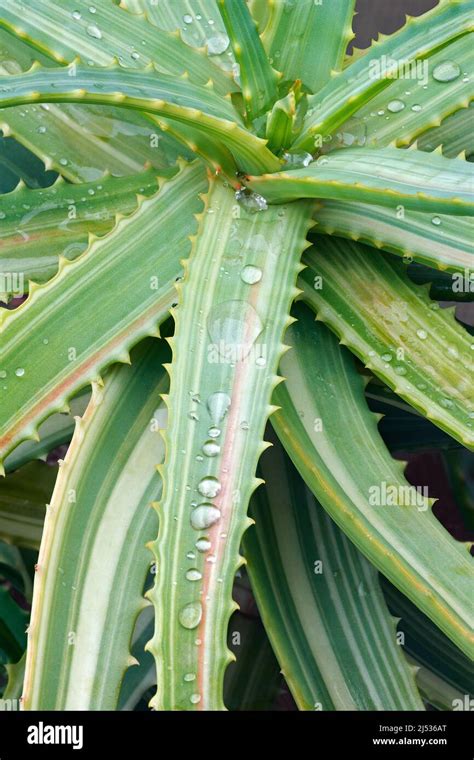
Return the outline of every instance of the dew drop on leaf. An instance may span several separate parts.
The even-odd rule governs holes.
[[[202,617],[202,605],[198,602],[188,604],[180,610],[178,618],[181,625],[187,629],[193,629],[197,627]]]
[[[212,476],[209,476],[202,478],[198,485],[198,490],[201,495],[207,498],[212,499],[217,496],[221,489],[221,485],[218,479]]]
[[[231,403],[231,399],[225,392],[217,391],[209,396],[206,405],[212,421],[216,425],[222,421],[227,413]]]
[[[391,112],[392,113],[397,113],[401,111],[405,108],[405,104],[402,100],[396,99],[391,101],[390,101],[387,106],[387,110]]]
[[[191,519],[191,526],[196,530],[204,530],[209,528],[220,520],[221,514],[220,510],[210,504],[201,504],[192,511],[190,521]]]
[[[445,61],[434,67],[433,73],[433,77],[436,81],[444,83],[446,82],[450,82],[456,79],[460,76],[461,72],[459,65],[454,62],[450,61]]]
[[[260,281],[262,277],[262,271],[260,268],[253,265],[246,265],[241,272],[241,279],[247,284],[253,285]]]

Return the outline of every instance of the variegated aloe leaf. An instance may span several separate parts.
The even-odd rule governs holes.
[[[148,21],[161,29],[171,32],[179,30],[181,38],[184,42],[192,47],[205,49],[207,55],[212,57],[212,62],[227,71],[232,71],[235,76],[238,72],[230,46],[230,42],[217,5],[217,0],[190,0],[173,0],[165,3],[161,2],[151,3],[147,0],[121,0],[120,5],[135,13],[144,13]]]
[[[316,92],[341,69],[347,45],[353,35],[351,25],[355,2],[351,0],[333,0],[329,3],[310,0],[297,0],[289,3],[279,0],[270,3],[260,0],[253,0],[250,8],[260,22],[262,41],[268,55],[274,62],[275,67],[283,73],[285,80],[301,80],[304,86],[312,93]]]
[[[50,500],[57,474],[57,468],[38,461],[29,463],[4,479],[0,479],[0,539],[12,544],[38,549],[41,538],[46,507]]]
[[[442,146],[443,155],[450,157],[454,157],[464,152],[469,159],[474,153],[474,109],[472,105],[468,108],[460,109],[444,120],[440,126],[429,130],[418,139],[417,144],[418,149],[428,151],[435,150],[438,146]]]
[[[141,594],[150,559],[145,544],[156,530],[156,514],[148,507],[161,491],[161,481],[155,466],[165,451],[158,431],[165,424],[166,412],[161,406],[160,395],[167,387],[167,377],[161,366],[168,353],[157,340],[147,340],[132,353],[132,367],[117,367],[107,376],[103,390],[95,384],[91,401],[84,417],[78,421],[72,442],[60,471],[46,519],[35,578],[23,697],[24,709],[116,709],[123,672],[135,661],[129,652],[136,617],[146,602]],[[71,562],[71,557],[80,558],[80,562]]]
[[[248,117],[252,120],[271,108],[278,96],[278,80],[281,76],[272,67],[261,42],[258,32],[245,0],[216,0],[231,42],[234,55],[239,66],[239,73],[242,89],[242,93]]]
[[[453,315],[429,299],[425,289],[412,283],[405,273],[403,263],[359,244],[336,238],[327,238],[305,254],[304,261],[311,268],[302,272],[303,299],[317,311],[317,318],[330,326],[344,343],[358,356],[371,371],[424,416],[469,448],[474,448],[474,392],[471,379],[474,363],[471,335],[456,322]]]
[[[317,160],[305,168],[250,177],[248,187],[261,194],[270,202],[285,202],[300,198],[316,198],[363,201],[390,207],[395,215],[398,207],[420,211],[446,213],[460,215],[474,215],[473,167],[467,162],[448,159],[440,155],[413,150],[390,148],[366,150],[360,148],[339,150]]]
[[[321,203],[315,213],[316,224],[314,228],[314,233],[326,233],[356,240],[401,256],[407,261],[413,260],[427,265],[452,272],[459,272],[474,266],[474,220],[470,217],[451,216],[444,214],[437,215],[409,210],[399,210],[394,212],[393,208],[351,201],[328,200]]]
[[[467,107],[474,97],[474,75],[471,52],[474,41],[474,34],[465,34],[418,63],[417,69],[407,70],[414,75],[409,79],[403,77],[392,80],[388,86],[354,115],[354,122],[364,133],[358,139],[363,139],[366,146],[383,146],[393,142],[398,146],[408,145],[419,135],[428,129],[439,125],[443,119],[459,109]],[[351,138],[350,123],[346,131],[344,124],[341,128],[343,141]]]
[[[0,125],[5,134],[14,136],[44,161],[47,167],[55,169],[70,180],[87,182],[99,178],[107,171],[117,175],[125,175],[139,172],[147,161],[161,174],[167,174],[179,155],[186,157],[184,148],[155,124],[151,116],[113,107],[66,104],[42,104],[1,110],[0,115]],[[0,28],[0,48],[1,52],[0,75],[15,74],[30,69],[33,63],[38,61],[45,66],[56,66],[54,59],[41,54],[24,41]],[[88,52],[87,60],[91,63],[101,63],[100,48]]]
[[[166,432],[167,452],[163,473],[165,486],[163,500],[159,507],[160,525],[159,536],[152,546],[157,562],[156,585],[149,595],[156,608],[156,629],[148,648],[156,657],[158,692],[150,704],[157,709],[223,709],[222,686],[226,666],[231,658],[226,641],[228,620],[235,606],[232,600],[233,574],[241,562],[239,547],[243,532],[248,527],[247,503],[259,481],[254,477],[258,458],[265,445],[262,441],[265,422],[272,409],[268,402],[278,378],[276,372],[285,328],[289,321],[288,310],[296,291],[295,284],[313,206],[305,202],[251,213],[244,203],[237,205],[232,191],[218,180],[213,180],[191,257],[186,267],[184,282],[179,285],[179,308],[175,311],[176,323],[169,399],[169,426]]]
[[[378,581],[378,573],[332,521],[308,490],[282,449],[277,445],[264,455],[259,472],[267,484],[253,496],[251,514],[256,523],[244,537],[243,548],[253,589],[259,609],[284,675],[299,708],[305,710],[423,710],[413,675],[395,641],[395,622],[389,614]],[[295,361],[289,354],[288,363]]]
[[[179,124],[183,123],[187,131],[191,128],[208,138],[213,137],[229,149],[241,170],[248,172],[272,171],[280,167],[280,162],[266,147],[265,141],[245,129],[238,112],[229,100],[221,97],[210,87],[191,84],[187,77],[178,78],[153,71],[139,72],[124,69],[118,66],[93,70],[89,67],[77,66],[73,69],[73,77],[69,68],[48,69],[35,67],[23,74],[4,77],[0,91],[0,108],[42,102],[98,103],[104,105],[118,105],[161,116],[173,123],[175,134],[179,134]],[[183,138],[187,139],[188,131]]]
[[[300,307],[298,313],[299,321],[291,329],[291,341],[295,350],[282,359],[281,368],[287,382],[274,391],[274,400],[281,408],[272,419],[279,437],[303,478],[331,517],[364,555],[428,616],[467,654],[474,654],[472,630],[472,561],[467,546],[454,540],[432,513],[426,491],[421,492],[408,484],[403,475],[403,464],[393,460],[384,446],[378,430],[376,417],[366,407],[362,381],[350,356],[325,327],[315,323],[310,314]]]
[[[183,43],[178,32],[173,34],[152,26],[145,19],[118,7],[111,2],[104,2],[92,7],[88,0],[61,0],[60,4],[52,0],[44,0],[34,6],[20,0],[3,0],[0,25],[26,41],[60,63],[71,63],[78,57],[85,61],[91,60],[100,67],[109,66],[116,58],[122,66],[138,71],[153,61],[161,73],[177,76],[187,73],[192,82],[203,85],[211,79],[219,93],[225,94],[237,89],[231,76],[214,65],[209,57],[202,51],[196,50]],[[58,30],[63,30],[64,34],[58,34]]]
[[[308,109],[302,132],[295,142],[295,149],[313,150],[315,145],[319,146],[323,137],[329,136],[351,116],[378,93],[390,85],[393,78],[390,72],[395,60],[395,67],[408,62],[415,66],[418,61],[422,62],[431,52],[473,29],[474,0],[446,0],[431,11],[416,18],[412,17],[400,31],[379,42],[374,42],[366,54],[359,58],[332,79],[316,95],[308,97]],[[419,121],[423,122],[423,112]]]
[[[99,379],[102,371],[115,361],[128,361],[128,350],[143,337],[156,334],[157,324],[165,318],[173,301],[173,281],[180,274],[179,261],[190,250],[188,236],[197,228],[193,214],[203,208],[199,195],[207,186],[203,168],[197,164],[184,167],[176,177],[164,183],[156,196],[141,201],[138,210],[130,216],[119,219],[113,231],[103,238],[92,239],[88,250],[72,263],[62,258],[57,275],[45,285],[30,287],[29,299],[15,310],[1,313],[3,352],[0,369],[2,380],[2,411],[0,427],[0,457],[4,456],[22,440],[35,437],[38,424],[55,411],[67,410],[67,399],[93,380]]]
[[[32,191],[20,184],[13,192],[0,196],[0,214],[1,218],[0,237],[0,298],[4,300],[11,295],[19,296],[28,291],[28,281],[45,282],[57,272],[60,255],[69,260],[75,259],[87,249],[90,233],[101,236],[110,231],[114,225],[117,214],[129,214],[138,207],[137,195],[150,196],[158,190],[158,180],[152,169],[126,178],[105,177],[99,181],[78,185],[67,184],[60,179],[51,187]]]
[[[156,685],[156,670],[154,660],[151,654],[144,649],[153,633],[154,621],[154,612],[152,606],[147,606],[139,615],[136,621],[131,650],[132,655],[136,658],[137,664],[127,670],[122,681],[119,700],[116,709],[123,711],[130,711],[135,709],[139,701],[148,690]]]

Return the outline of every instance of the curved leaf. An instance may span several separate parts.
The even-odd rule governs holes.
[[[207,185],[201,165],[191,165],[183,168],[177,176],[163,185],[156,196],[143,200],[135,213],[119,220],[113,231],[103,238],[92,240],[88,251],[72,263],[62,259],[57,275],[45,285],[30,288],[29,299],[15,310],[1,313],[3,352],[0,370],[2,374],[2,410],[0,418],[0,455],[4,456],[22,440],[35,437],[38,424],[55,411],[67,409],[67,399],[93,380],[98,380],[103,369],[117,361],[128,361],[128,349],[143,337],[156,334],[157,324],[166,317],[174,296],[173,282],[180,273],[179,262],[189,249],[188,237],[196,228],[193,213],[203,207],[199,195]]]
[[[455,541],[433,515],[426,495],[410,486],[403,476],[403,464],[393,460],[385,447],[378,431],[376,418],[368,409],[364,400],[363,383],[350,356],[325,327],[315,324],[308,313],[299,309],[299,319],[290,332],[295,350],[282,359],[281,368],[287,382],[276,389],[273,399],[281,408],[271,420],[279,437],[303,478],[332,518],[364,555],[451,638],[467,654],[474,654],[472,602],[471,592],[473,567],[467,546]]]
[[[116,367],[106,378],[104,390],[94,386],[91,402],[83,418],[78,421],[72,442],[60,471],[46,519],[35,579],[23,695],[23,707],[27,710],[99,710],[116,709],[123,672],[135,661],[129,653],[135,619],[145,603],[142,592],[149,561],[145,543],[156,529],[156,515],[148,506],[161,492],[161,482],[155,466],[165,453],[159,431],[166,419],[164,409],[160,409],[160,395],[168,384],[161,364],[168,354],[157,341],[150,340],[141,344],[134,353],[131,367]]]
[[[283,452],[274,446],[262,459],[260,471],[267,484],[253,496],[251,514],[256,523],[244,537],[244,551],[253,588],[259,608],[287,682],[300,710],[423,710],[413,676],[395,640],[395,623],[388,612],[378,581],[378,574],[332,521],[308,490]]]
[[[442,212],[459,215],[474,215],[474,169],[468,162],[451,160],[439,155],[413,150],[408,151],[394,148],[369,149],[355,148],[335,151],[302,169],[250,177],[248,186],[272,203],[286,202],[300,198],[316,198],[363,201],[390,207],[395,214],[397,207],[422,211]]]

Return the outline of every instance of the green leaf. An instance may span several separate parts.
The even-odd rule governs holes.
[[[258,482],[254,472],[264,444],[262,440],[265,422],[272,408],[268,403],[275,383],[284,330],[289,321],[288,310],[296,292],[295,283],[313,204],[303,203],[252,213],[243,202],[238,206],[229,187],[213,179],[194,247],[179,288],[179,307],[174,314],[176,319],[169,399],[169,426],[166,432],[167,455],[162,472],[165,485],[163,499],[158,508],[160,524],[158,539],[152,544],[158,567],[155,586],[149,595],[156,609],[156,629],[148,648],[156,658],[158,691],[151,704],[157,709],[223,709],[222,689],[225,670],[231,656],[227,648],[227,624],[235,605],[231,599],[234,574],[241,561],[239,547],[244,530],[248,527],[247,503]]]
[[[453,539],[433,514],[425,494],[410,486],[403,476],[403,463],[394,461],[385,447],[378,431],[376,417],[368,409],[364,399],[363,382],[351,357],[325,327],[314,323],[308,313],[299,310],[299,321],[291,329],[291,341],[296,350],[283,358],[280,366],[287,382],[275,390],[274,400],[281,408],[271,420],[276,432],[303,478],[330,516],[364,555],[428,616],[467,654],[473,653],[472,626],[472,561],[467,547]]]
[[[279,168],[280,162],[266,147],[264,141],[245,129],[237,111],[230,102],[217,94],[212,88],[191,84],[187,78],[178,78],[158,73],[130,71],[117,66],[97,70],[78,66],[73,69],[63,68],[53,69],[35,68],[24,74],[4,78],[0,92],[0,108],[42,102],[98,103],[104,105],[118,105],[162,116],[175,123],[175,129],[181,123],[207,136],[216,138],[229,148],[241,169],[248,172],[271,171]]]
[[[419,17],[411,17],[400,31],[379,42],[374,42],[366,54],[359,58],[332,79],[315,96],[308,98],[308,110],[303,130],[295,144],[294,148],[312,151],[316,141],[320,145],[320,138],[329,135],[372,98],[392,83],[391,67],[394,61],[396,67],[408,62],[415,66],[418,61],[422,62],[430,53],[467,32],[472,30],[472,13],[474,6],[473,0],[454,0],[454,2],[445,2]]]
[[[383,146],[393,142],[399,147],[408,145],[419,135],[431,127],[438,126],[444,118],[461,108],[466,108],[474,97],[474,77],[466,75],[471,67],[470,60],[474,37],[468,34],[447,45],[421,63],[424,68],[420,69],[418,79],[409,80],[401,78],[393,80],[386,88],[354,115],[359,124],[363,124],[367,146]],[[450,81],[437,81],[436,76],[450,77]],[[343,124],[341,131],[346,131]]]
[[[432,151],[441,145],[443,154],[448,157],[455,157],[464,151],[469,159],[474,153],[474,112],[472,104],[469,108],[464,108],[460,109],[443,121],[441,125],[427,131],[418,139],[417,144],[418,149],[426,151]]]
[[[474,395],[470,379],[473,368],[472,338],[455,320],[453,315],[429,299],[425,288],[418,287],[409,280],[401,262],[358,244],[335,238],[324,238],[318,246],[305,254],[304,261],[309,267],[302,275],[303,298],[317,313],[319,320],[324,321],[373,373],[424,416],[469,448],[474,448]]]
[[[219,92],[225,94],[237,89],[230,75],[215,66],[205,54],[184,44],[179,35],[166,32],[149,24],[146,19],[119,8],[110,1],[91,6],[89,0],[61,0],[60,4],[52,0],[43,0],[34,6],[14,0],[3,0],[0,25],[54,59],[60,63],[70,63],[78,57],[85,61],[91,60],[100,67],[109,66],[117,58],[122,66],[138,71],[153,61],[160,72],[176,77],[187,72],[192,82],[204,85],[210,78]],[[92,13],[90,7],[96,7]]]
[[[129,214],[138,207],[137,195],[148,197],[157,192],[158,180],[152,169],[126,178],[105,177],[94,182],[77,185],[67,184],[60,179],[51,187],[33,191],[20,185],[12,192],[0,197],[0,212],[2,219],[0,230],[0,298],[6,300],[10,295],[19,296],[28,291],[28,282],[31,278],[36,283],[48,281],[57,272],[60,256],[72,261],[87,249],[90,232],[101,237],[113,228],[117,214]]]
[[[22,440],[35,437],[38,424],[54,412],[67,410],[67,399],[100,375],[107,366],[118,361],[128,361],[128,350],[143,337],[156,334],[157,324],[165,319],[174,297],[174,279],[180,275],[179,262],[189,249],[188,236],[197,228],[193,214],[203,207],[198,194],[206,188],[206,179],[201,165],[189,165],[171,180],[164,183],[155,197],[142,200],[135,214],[118,220],[116,227],[104,238],[92,239],[89,249],[72,263],[62,258],[57,275],[45,285],[30,287],[29,299],[15,310],[1,313],[3,352],[0,369],[2,373],[2,412],[0,418],[0,456],[4,456]],[[132,265],[139,260],[140,266]]]
[[[217,4],[217,0],[192,0],[192,4],[185,0],[172,0],[172,2],[161,2],[151,3],[147,0],[121,0],[120,5],[136,13],[144,12],[148,21],[162,29],[170,32],[174,32],[179,29],[181,38],[188,46],[206,49],[207,56],[212,56],[212,62],[227,71],[231,71],[236,74],[235,61],[229,47],[230,43]]]
[[[420,212],[399,210],[394,212],[393,208],[363,203],[329,200],[322,202],[314,215],[317,223],[313,230],[316,233],[326,233],[352,239],[396,254],[403,257],[405,261],[415,261],[450,272],[459,272],[474,266],[474,252],[472,242],[474,235],[474,220],[470,217],[436,215]],[[451,290],[454,283],[450,280]]]
[[[133,636],[132,654],[137,660],[136,666],[128,668],[122,681],[119,700],[116,709],[123,711],[130,711],[134,709],[147,690],[156,685],[156,670],[154,660],[151,654],[145,650],[145,645],[153,634],[154,620],[153,610],[151,606],[147,606],[140,614],[137,619]]]
[[[308,490],[291,463],[279,447],[273,447],[262,459],[260,473],[266,482],[265,489],[259,489],[252,499],[251,515],[256,523],[245,535],[243,547],[253,588],[265,627],[268,631],[283,673],[300,710],[419,710],[423,708],[412,674],[395,639],[395,622],[389,614],[378,581],[378,574],[327,515]],[[295,361],[289,354],[288,362]]]
[[[57,474],[57,468],[36,460],[28,464],[6,478],[0,480],[0,539],[16,545],[39,549],[46,507],[50,500]]]
[[[292,140],[293,130],[295,122],[296,112],[296,101],[294,92],[290,91],[287,96],[275,102],[274,106],[268,115],[266,127],[266,136],[268,140],[268,148],[277,154],[282,149],[290,147]]]
[[[217,0],[219,9],[232,45],[233,52],[240,69],[239,74],[242,86],[242,92],[249,120],[253,120],[271,107],[278,96],[278,83],[279,75],[272,67],[263,47],[254,22],[247,7],[245,0]]]
[[[42,162],[22,145],[12,138],[0,136],[0,193],[2,194],[10,192],[18,185],[21,180],[32,188],[46,187],[52,184],[57,177],[56,173],[50,171],[46,171]],[[0,198],[0,202],[4,199]]]
[[[286,202],[300,198],[316,198],[363,201],[390,207],[395,212],[398,206],[421,211],[431,211],[462,215],[474,215],[473,167],[465,161],[455,161],[436,154],[427,154],[421,151],[386,148],[367,150],[356,148],[335,151],[302,169],[250,177],[249,188],[263,195],[270,203]]]
[[[4,704],[7,702],[12,710],[19,710],[20,701],[23,685],[24,672],[26,656],[25,652],[18,663],[12,664],[10,663],[5,666],[8,674],[8,682],[3,695],[2,700]]]
[[[28,710],[116,710],[122,677],[127,667],[134,663],[130,648],[135,619],[146,603],[142,595],[144,582],[149,565],[149,554],[144,544],[156,530],[156,515],[148,506],[161,492],[161,481],[155,466],[162,458],[164,449],[159,430],[165,423],[165,410],[160,407],[160,395],[167,387],[167,378],[161,364],[169,353],[154,339],[142,343],[132,354],[132,366],[117,367],[107,376],[103,390],[95,384],[91,401],[84,417],[78,421],[72,442],[60,471],[46,519],[35,581],[22,706]]]
[[[354,10],[355,0],[332,0],[328,2],[321,0],[290,0],[277,0],[268,4],[266,22],[262,31],[262,41],[269,56],[287,81],[301,80],[305,88],[314,93],[321,89],[332,77],[334,73],[341,70],[347,45],[353,36],[351,24]]]

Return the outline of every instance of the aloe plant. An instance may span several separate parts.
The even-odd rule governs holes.
[[[474,0],[442,0],[436,8],[348,57],[355,0],[248,0],[95,0],[3,1],[0,13],[0,125],[12,155],[1,152],[2,166],[23,182],[0,196],[1,291],[5,300],[26,296],[2,310],[0,453],[7,478],[0,485],[0,537],[18,553],[38,549],[26,661],[9,669],[8,694],[21,694],[24,709],[131,709],[149,689],[154,710],[217,710],[270,704],[280,681],[266,637],[248,621],[242,627],[249,639],[241,661],[227,645],[235,614],[234,579],[244,562],[275,657],[299,709],[425,709],[422,697],[446,708],[448,697],[438,673],[424,667],[418,678],[402,651],[378,581],[377,569],[467,657],[473,656],[470,546],[453,538],[432,513],[433,500],[408,483],[401,464],[387,450],[364,394],[364,382],[373,381],[381,399],[429,421],[461,448],[474,449],[473,342],[467,329],[427,294],[439,273],[467,287],[471,280],[474,201],[469,120],[474,85],[469,65]],[[4,661],[16,663],[22,651],[22,611],[8,593],[8,584],[0,588],[1,634],[10,645]],[[283,447],[260,464],[269,416]],[[55,471],[37,460],[70,441],[66,456]],[[25,155],[40,158],[46,174],[32,189]],[[411,280],[409,263],[426,266],[427,287]]]

